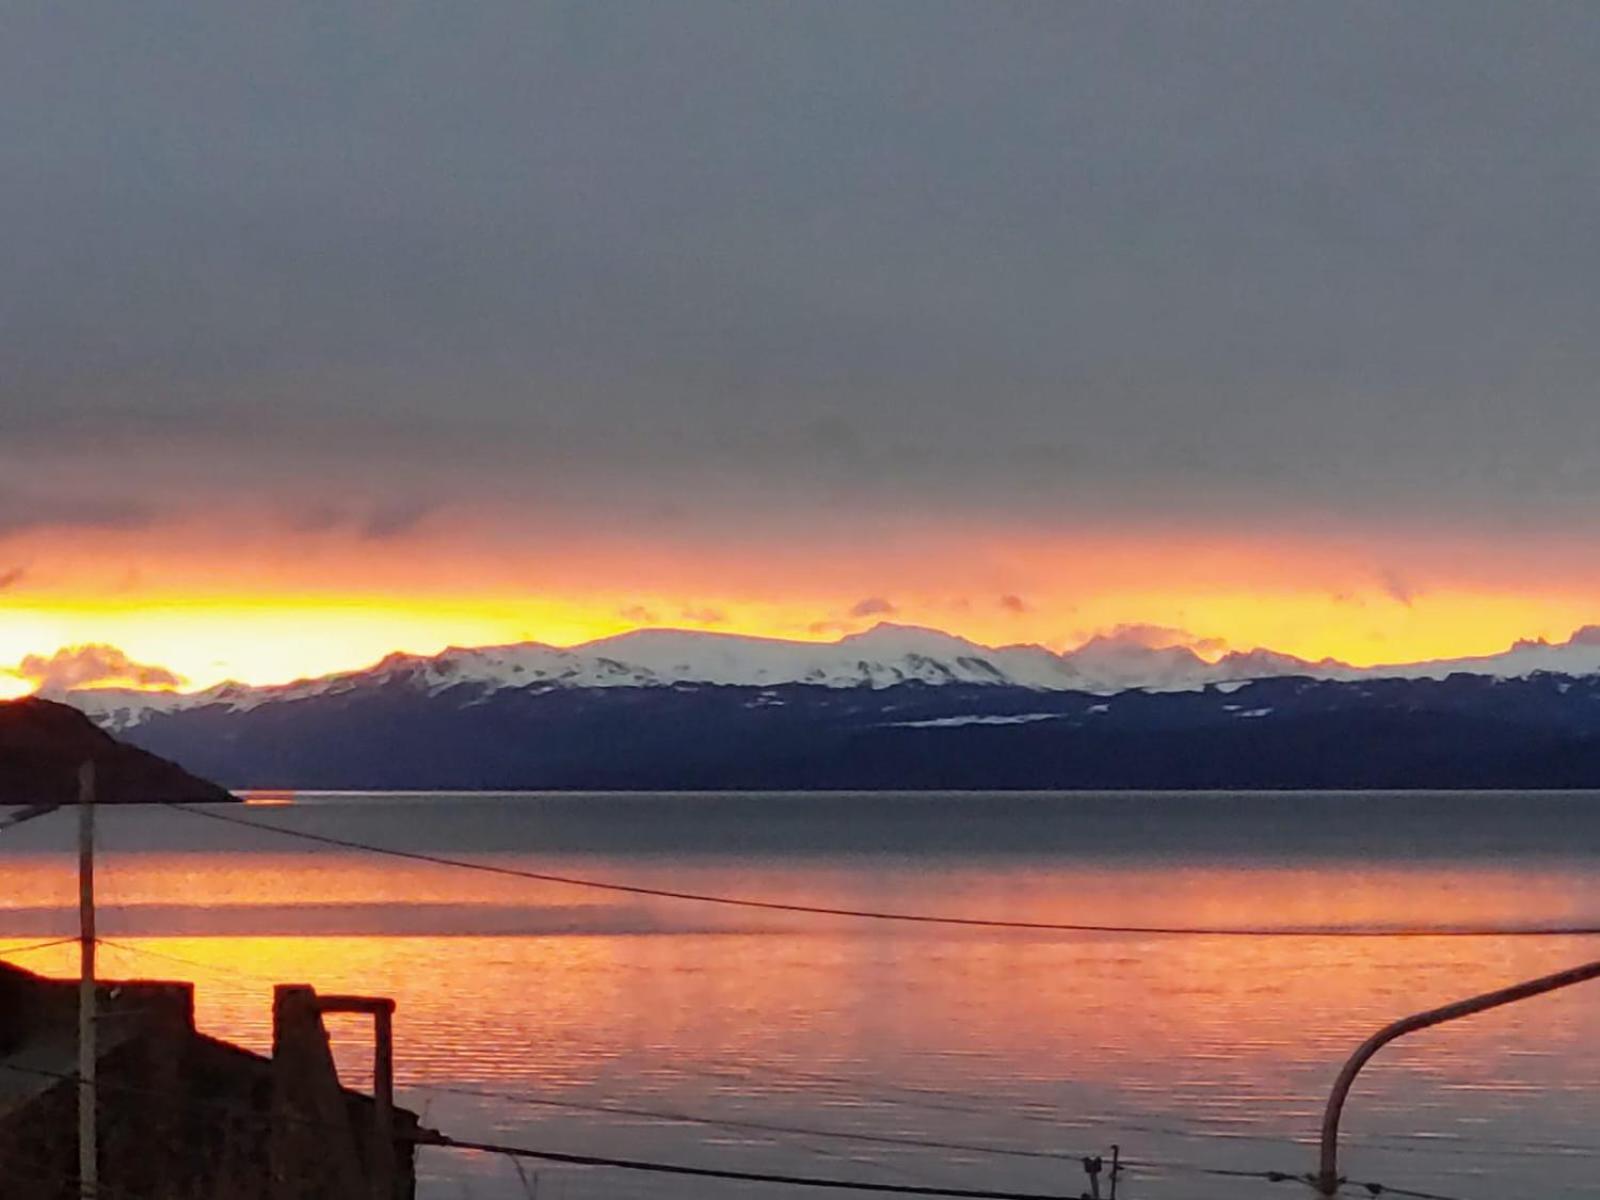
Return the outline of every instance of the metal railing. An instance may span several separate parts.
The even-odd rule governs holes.
[[[1600,977],[1600,960],[1514,985],[1400,1019],[1382,1028],[1363,1043],[1345,1063],[1336,1080],[1329,1098],[1322,1123],[1319,1170],[1312,1182],[1323,1196],[1335,1196],[1342,1182],[1338,1166],[1338,1141],[1341,1116],[1351,1086],[1362,1068],[1383,1046],[1407,1034]]]

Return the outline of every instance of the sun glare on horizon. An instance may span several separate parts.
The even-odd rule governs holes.
[[[723,604],[694,606],[654,600],[649,605],[587,600],[528,602],[507,598],[430,603],[386,598],[271,597],[12,605],[0,633],[0,699],[30,693],[53,678],[54,668],[79,672],[82,686],[195,691],[227,680],[261,687],[369,667],[393,653],[432,655],[446,649],[532,642],[571,647],[640,628],[675,628],[799,641],[832,641],[883,621],[934,628],[991,647],[1032,643],[1066,653],[1093,639],[1110,637],[1153,648],[1186,647],[1213,663],[1228,652],[1267,649],[1315,662],[1328,658],[1358,666],[1475,656],[1502,652],[1520,638],[1564,639],[1592,615],[1583,600],[1441,592],[1400,605],[1380,595],[1356,600],[1311,594],[1219,593],[1173,596],[1146,593],[1095,598],[1066,606],[1070,615],[1056,618],[1048,602],[1030,601],[1026,615],[996,607],[976,614],[971,603],[888,601],[852,615],[848,605]],[[118,660],[97,675],[78,660],[90,653]]]

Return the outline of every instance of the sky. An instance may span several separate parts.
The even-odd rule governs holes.
[[[1121,625],[1158,625],[1190,643],[1377,662],[1482,653],[1600,620],[1600,239],[1597,235],[1600,10],[1584,3],[1105,3],[891,0],[229,4],[13,4],[0,19],[0,215],[7,285],[0,297],[0,691],[24,691],[63,648],[93,645],[102,680],[199,687],[230,676],[260,683],[361,665],[391,651],[532,639],[568,644],[647,624],[818,639],[890,619],[936,626],[989,643],[1037,641],[1060,649]]]

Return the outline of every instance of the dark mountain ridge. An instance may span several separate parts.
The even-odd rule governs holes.
[[[107,803],[163,801],[182,802],[228,801],[234,799],[228,792],[151,753],[119,741],[99,729],[83,714],[69,706],[35,698],[0,703],[0,805],[71,804],[78,800],[78,776],[80,764],[93,760],[96,771],[96,800]]]
[[[906,683],[877,690],[788,684],[768,687],[703,684],[609,688],[459,686],[428,690],[397,679],[377,686],[234,709],[221,704],[152,716],[126,735],[132,742],[240,786],[311,789],[1054,789],[1567,788],[1600,787],[1600,677],[1539,674],[1517,680],[1460,674],[1446,678],[1337,681],[1290,677],[1180,691],[1133,690],[1111,695],[978,685]]]

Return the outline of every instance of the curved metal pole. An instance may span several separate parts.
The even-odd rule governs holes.
[[[1329,1098],[1322,1125],[1320,1170],[1314,1181],[1319,1192],[1326,1196],[1336,1195],[1340,1182],[1338,1167],[1338,1141],[1340,1120],[1344,1104],[1355,1078],[1367,1062],[1386,1044],[1406,1034],[1600,977],[1600,960],[1484,994],[1398,1020],[1378,1031],[1358,1048],[1341,1070]]]

